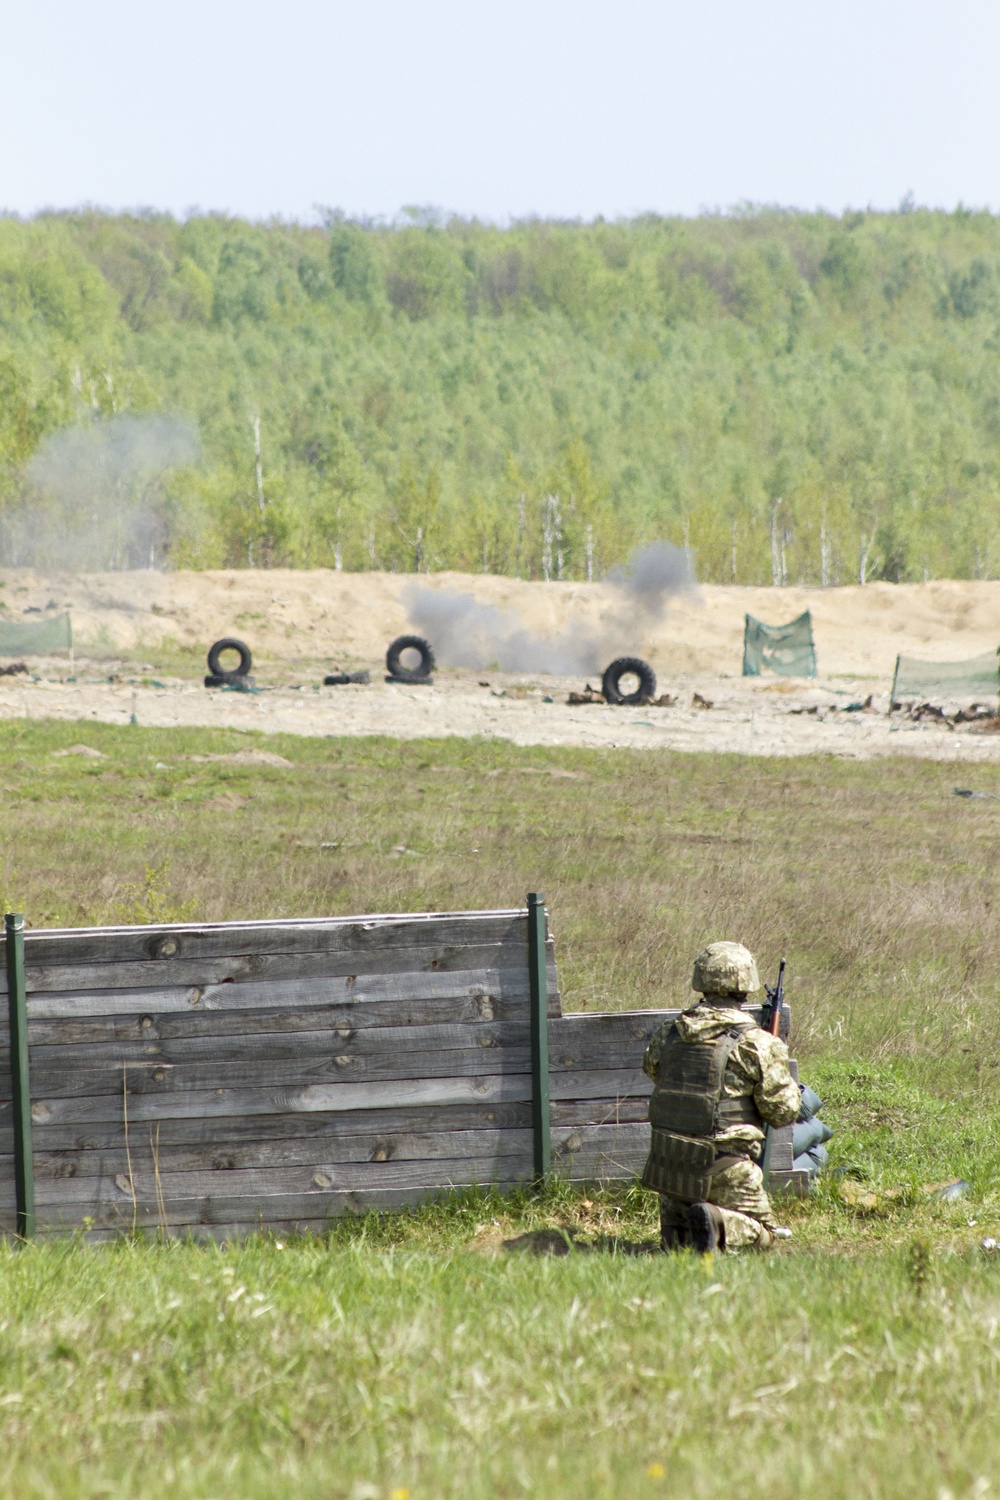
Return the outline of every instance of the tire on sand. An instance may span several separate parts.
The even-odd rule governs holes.
[[[231,683],[248,676],[252,666],[252,656],[249,648],[245,643],[235,638],[222,638],[213,644],[208,653],[208,666],[210,674],[225,683]],[[236,668],[227,668],[222,665],[221,656],[224,651],[237,651],[240,661]]]
[[[651,667],[643,659],[624,657],[614,660],[606,669],[602,678],[602,691],[605,699],[609,704],[626,705],[639,705],[656,696],[656,677]],[[627,694],[621,692],[619,686],[621,679],[629,674],[638,678],[639,686],[635,691]]]
[[[412,635],[403,635],[393,641],[387,650],[386,665],[389,676],[399,681],[413,683],[428,682],[435,667],[435,660],[433,650],[426,639]],[[401,660],[403,652],[414,649],[420,656],[420,665],[410,669],[403,665]]]

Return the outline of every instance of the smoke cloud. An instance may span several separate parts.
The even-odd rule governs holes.
[[[655,541],[635,550],[625,566],[610,570],[609,581],[623,592],[625,596],[637,606],[648,624],[661,618],[671,600],[681,594],[696,592],[696,583],[690,550],[664,541]]]
[[[478,602],[471,593],[437,590],[414,584],[402,593],[411,626],[430,640],[438,660],[447,665],[477,669],[497,668],[512,672],[541,672],[559,675],[600,672],[614,656],[640,651],[643,634],[660,621],[673,598],[697,593],[690,552],[661,540],[635,550],[626,565],[611,572],[606,583],[608,599],[598,621],[577,619],[559,633],[548,634],[529,627],[518,613]]]
[[[65,429],[45,440],[27,468],[30,497],[4,517],[3,552],[7,564],[85,571],[100,571],[152,566],[163,562],[167,541],[161,481],[170,470],[195,462],[200,454],[197,434],[191,423],[178,417],[126,415],[86,427]]]

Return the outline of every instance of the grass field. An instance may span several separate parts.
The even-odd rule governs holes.
[[[1000,1020],[997,1013],[999,803],[954,797],[955,770],[929,762],[787,761],[519,748],[500,742],[312,740],[36,722],[0,725],[2,900],[39,925],[505,906],[543,888],[552,913],[566,1009],[662,1006],[686,995],[691,955],[707,939],[739,936],[770,970],[787,953],[795,1051],[836,1129],[832,1161],[847,1172],[786,1212],[795,1236],[786,1252],[749,1261],[656,1256],[653,1202],[631,1187],[585,1195],[559,1187],[507,1201],[471,1194],[446,1206],[343,1224],[326,1240],[211,1248],[140,1241],[102,1248],[53,1243],[0,1250],[0,1487],[17,1496],[339,1497],[640,1496],[985,1496],[997,1469],[1000,1264],[977,1247],[1000,1223]],[[927,1197],[923,1184],[962,1175],[972,1192],[956,1204]],[[190,759],[257,748],[284,756],[291,766]],[[1000,769],[981,767],[972,784],[1000,794]],[[537,1254],[561,1228],[566,1255]],[[104,757],[53,754],[83,742]],[[845,1201],[843,1179],[871,1196]]]

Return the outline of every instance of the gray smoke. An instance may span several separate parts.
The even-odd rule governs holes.
[[[560,676],[601,671],[614,656],[639,652],[643,634],[661,619],[672,598],[697,592],[690,553],[667,542],[654,542],[635,550],[626,565],[611,572],[607,581],[609,598],[598,625],[591,620],[572,622],[558,634],[542,634],[525,625],[518,613],[479,603],[471,593],[437,590],[414,584],[402,592],[410,624],[431,642],[438,660],[447,665],[477,669],[494,667],[511,672],[542,672]]]
[[[30,493],[22,503],[4,516],[3,554],[8,564],[85,571],[97,571],[152,566],[164,560],[168,536],[163,510],[163,478],[170,470],[196,462],[199,452],[197,433],[191,423],[178,417],[121,415],[90,426],[65,429],[47,438],[29,464],[26,476]]]
[[[618,586],[643,614],[647,624],[660,618],[671,600],[679,594],[695,592],[696,584],[690,550],[664,541],[655,541],[635,550],[624,567],[612,569],[608,581]]]

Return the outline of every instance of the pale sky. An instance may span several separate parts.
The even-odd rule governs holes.
[[[341,206],[352,215],[393,216],[408,203],[501,220],[518,216],[611,217],[649,210],[685,214],[751,202],[803,208],[895,207],[906,194],[931,207],[1000,207],[1000,4],[993,0],[624,0],[509,0],[489,5],[466,0],[97,0],[0,0],[0,209],[26,214],[47,206],[149,207],[313,219],[316,205]]]

